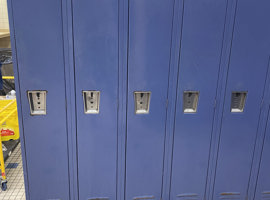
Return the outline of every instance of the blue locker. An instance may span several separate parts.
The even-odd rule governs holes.
[[[254,198],[251,197],[250,199],[255,199],[253,200],[260,199],[269,199],[270,197],[270,182],[269,178],[270,160],[269,154],[270,150],[270,125],[269,121],[270,119],[268,114],[268,120],[267,127],[265,130],[265,134],[264,139],[263,148],[260,164],[258,178],[257,176],[256,190]],[[268,113],[269,115],[269,111],[268,109]]]
[[[41,199],[126,200],[165,199],[185,200],[190,199],[207,199],[209,188],[213,199],[252,199],[247,196],[249,180],[266,76],[269,67],[270,33],[269,21],[270,17],[270,2],[266,0],[235,0],[237,5],[233,33],[228,33],[227,27],[230,16],[226,16],[231,5],[229,0],[108,0],[65,0],[61,1],[9,0],[9,7],[15,65],[21,134],[23,145],[24,165],[27,195],[29,199],[37,200]],[[255,199],[270,198],[268,175],[269,128],[268,124],[258,179]],[[223,48],[231,45],[229,65],[223,69]],[[219,85],[227,87],[223,97],[218,91]],[[175,106],[174,114],[168,114],[168,106]],[[223,44],[231,38],[225,34],[233,34],[232,44]],[[220,128],[213,125],[216,121],[222,121]],[[218,155],[217,160],[212,160],[212,154]],[[69,141],[70,135],[73,135],[76,141]],[[219,137],[219,140],[212,140],[214,134]],[[179,51],[179,58],[174,58],[174,54]],[[221,77],[227,78],[222,85]],[[173,7],[180,4],[179,11]],[[172,43],[178,40],[179,46]],[[171,74],[178,70],[177,75]],[[173,90],[168,87],[173,84]]]
[[[270,4],[267,0],[258,1],[250,0],[239,0],[237,6],[234,28],[227,82],[224,107],[222,119],[221,133],[220,137],[218,159],[216,169],[216,174],[213,195],[213,199],[224,198],[245,199],[247,194],[251,166],[254,147],[257,131],[258,122],[266,76],[268,68],[268,64],[270,45],[270,28],[268,24],[270,16],[269,10]],[[234,107],[241,96],[242,93],[245,100],[241,103],[242,107],[235,111]]]
[[[173,18],[173,0],[166,1],[162,0],[129,0],[129,24],[128,69],[127,131],[126,154],[126,199],[160,199],[161,197],[163,166],[165,127],[168,82],[170,55],[172,22]],[[135,114],[135,105],[134,92],[151,92],[150,97],[150,108],[148,114]]]
[[[73,1],[73,19],[75,71],[76,91],[77,127],[77,143],[78,177],[79,199],[116,199],[117,146],[118,93],[118,0],[83,0],[81,1]],[[83,91],[96,91],[100,92],[99,113],[93,114],[84,113],[85,109],[84,106]]]
[[[45,199],[69,199],[69,182],[66,123],[66,106],[64,70],[65,66],[64,61],[62,19],[62,6],[61,1],[49,0],[44,1],[30,0],[23,1],[17,0],[9,0],[9,6],[10,22],[11,26],[13,51],[15,60],[14,65],[17,83],[16,86],[20,124],[20,132],[24,148],[22,149],[25,178],[26,192],[29,194],[28,199],[34,200]],[[32,90],[40,90],[47,91],[46,102],[46,115],[31,115],[29,105],[27,92]]]
[[[212,124],[215,105],[215,100],[219,70],[220,57],[222,45],[227,0],[218,1],[212,0],[193,1],[184,1],[184,9],[182,33],[182,37],[179,66],[178,91],[176,106],[173,153],[173,161],[171,180],[171,190],[170,199],[184,200],[187,199],[203,199],[205,190],[212,129]],[[185,111],[185,107],[189,100],[183,97],[186,91],[192,93],[192,91],[198,91],[197,109],[191,112]]]

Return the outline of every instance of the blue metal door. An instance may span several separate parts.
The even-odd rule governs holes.
[[[129,30],[128,75],[128,95],[127,118],[126,177],[126,199],[161,199],[164,145],[167,95],[170,55],[172,22],[173,16],[173,0],[163,1],[165,0],[129,0]],[[135,105],[134,92],[150,92],[150,104],[149,113],[145,114],[135,114]]]
[[[25,145],[22,153],[25,154],[24,167],[26,174],[26,186],[29,190],[29,199],[35,200],[40,199],[69,199],[69,183],[67,141],[66,118],[66,106],[64,70],[63,35],[62,24],[62,6],[61,1],[49,0],[44,1],[30,0],[25,1],[13,0],[9,2],[10,24],[14,25],[14,30],[15,40],[12,39],[15,48],[13,50],[16,55],[18,65],[14,62],[15,69],[19,83],[16,87],[18,93],[17,100],[20,102],[17,104],[22,106],[17,109],[22,109],[22,114],[20,131]],[[30,115],[30,108],[27,96],[28,90],[40,90],[47,91],[46,104],[46,115]]]
[[[117,105],[118,101],[118,0],[82,0],[73,2],[74,49],[76,89],[77,125],[78,186],[80,199],[109,199],[111,200],[116,199],[116,183],[117,161],[117,116],[118,109]],[[85,109],[83,91],[88,91],[99,92],[99,111],[95,113],[85,113]]]
[[[186,199],[204,199],[204,194],[207,175],[208,161],[210,147],[213,117],[215,106],[215,100],[219,70],[219,65],[222,46],[226,9],[226,0],[219,1],[213,0],[196,1],[192,0],[184,2],[184,9],[182,33],[182,38],[180,54],[178,84],[176,107],[174,135],[173,156],[173,161],[171,180],[171,199],[183,200]],[[192,97],[192,95],[197,95],[197,99]]]
[[[213,198],[213,199],[224,198],[244,199],[246,196],[248,185],[254,147],[263,92],[268,64],[270,48],[270,28],[269,24],[270,12],[270,2],[267,0],[258,1],[250,0],[238,0],[231,51],[224,106],[218,157]]]
[[[249,198],[252,199],[269,199],[270,197],[270,181],[269,177],[270,167],[270,158],[269,154],[270,150],[270,125],[269,110],[268,112],[268,120],[267,127],[265,130],[265,135],[264,139],[262,155],[260,163],[258,179],[256,185],[256,187],[255,198]]]

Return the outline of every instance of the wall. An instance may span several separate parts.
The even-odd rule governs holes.
[[[7,0],[0,0],[0,29],[9,29],[8,17],[7,4]]]
[[[0,31],[3,30],[8,30],[9,28],[8,14],[7,7],[7,0],[0,0]],[[1,38],[0,41],[0,48],[9,48],[10,46],[10,38],[8,37],[4,37],[6,38]]]

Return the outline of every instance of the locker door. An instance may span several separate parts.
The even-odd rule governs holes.
[[[192,0],[184,2],[184,11],[182,33],[182,38],[179,67],[178,92],[176,106],[173,157],[173,161],[171,181],[171,199],[183,200],[188,199],[204,199],[204,194],[207,174],[209,150],[211,139],[212,123],[214,111],[216,90],[219,70],[220,54],[222,46],[226,7],[226,0],[219,1],[213,0],[196,1]]]
[[[264,140],[262,156],[261,160],[260,169],[257,182],[255,197],[254,199],[270,199],[270,181],[269,177],[270,167],[270,158],[269,154],[270,150],[270,119],[268,115],[268,121],[266,130],[265,135],[266,133]],[[254,198],[249,198],[252,199]]]
[[[67,146],[66,113],[64,70],[63,39],[61,1],[49,0],[44,1],[40,0],[28,0],[24,1],[16,0],[9,1],[10,7],[9,13],[12,14],[11,18],[14,22],[15,35],[16,49],[12,49],[16,51],[18,68],[14,68],[18,73],[19,84],[16,91],[20,90],[20,98],[17,99],[22,107],[22,118],[21,137],[24,137],[25,147],[26,161],[24,161],[25,171],[28,171],[28,179],[30,199],[34,200],[39,199],[69,199],[68,157]],[[46,98],[46,115],[31,115],[27,94],[31,90],[40,90],[47,91]],[[33,94],[33,100],[37,103],[36,98],[40,93]]]
[[[173,0],[163,1],[165,0],[130,0],[129,5],[129,40],[128,73],[128,100],[127,123],[126,181],[126,199],[160,199],[162,184],[162,176],[164,145],[167,93],[171,39],[171,35],[173,12]],[[140,114],[140,109],[136,115],[134,95],[141,99],[140,92],[151,92],[143,95],[143,109],[147,107],[147,95],[150,94],[150,104],[149,113]],[[139,92],[135,95],[134,92]]]
[[[78,166],[78,177],[79,199],[93,199],[112,200],[116,199],[116,174],[117,152],[117,133],[118,71],[118,0],[81,0],[79,1],[73,1],[74,48],[75,62],[76,95],[77,115],[77,144]],[[86,108],[93,94],[94,110]],[[98,111],[94,108],[98,105]],[[83,96],[83,91],[87,92]]]
[[[219,148],[219,152],[216,173],[214,192],[214,199],[225,198],[244,199],[247,191],[250,170],[257,129],[259,115],[268,64],[270,45],[270,28],[269,24],[270,12],[270,2],[267,0],[256,1],[252,0],[238,0],[234,30],[234,34],[232,43],[229,69],[228,73],[224,107]]]

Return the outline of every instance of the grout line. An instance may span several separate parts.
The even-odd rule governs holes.
[[[0,199],[7,200],[25,200],[25,194],[24,181],[22,165],[22,161],[20,147],[21,149],[20,144],[19,144],[8,159],[7,160],[5,164],[7,165],[10,163],[18,163],[18,164],[17,168],[13,168],[6,170],[8,183],[8,189],[5,191],[1,191],[0,189]]]

